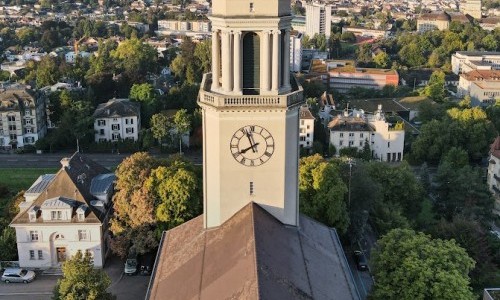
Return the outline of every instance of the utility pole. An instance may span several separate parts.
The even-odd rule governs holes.
[[[347,160],[347,161],[349,165],[349,173],[348,190],[348,207],[350,210],[351,196],[351,184],[352,170],[352,166],[356,164],[355,163],[354,159],[349,157]]]

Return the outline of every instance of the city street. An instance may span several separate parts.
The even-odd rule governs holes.
[[[109,257],[104,269],[111,279],[112,283],[108,290],[117,297],[118,300],[133,300],[144,299],[149,282],[151,276],[142,276],[138,275],[130,276],[124,276],[123,271],[123,262],[119,259],[115,257]],[[32,282],[28,284],[18,283],[7,283],[0,282],[0,300],[50,300],[53,294],[53,289],[60,276],[48,275],[43,275],[37,274],[37,278]]]
[[[57,153],[53,154],[0,154],[0,168],[60,168],[60,160],[64,157],[68,157],[72,155],[72,153]],[[122,161],[131,154],[87,154],[83,153],[93,160],[108,168],[112,168],[115,167],[122,162]],[[199,152],[187,153],[185,157],[197,165],[201,165],[201,151]],[[165,158],[169,156],[165,154],[158,155],[154,154],[152,156]]]

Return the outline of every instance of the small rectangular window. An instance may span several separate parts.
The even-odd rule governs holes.
[[[42,250],[38,250],[38,259],[41,260],[43,259],[43,251]]]
[[[30,231],[30,235],[31,241],[37,241],[39,240],[38,231]]]
[[[249,8],[250,12],[254,12],[254,4],[252,1],[249,6]]]
[[[388,148],[390,148],[390,142],[388,142],[387,145]]]
[[[30,260],[34,260],[35,258],[35,251],[33,250],[29,250]]]
[[[253,195],[254,193],[254,183],[252,182],[251,181],[249,186],[250,190],[250,195]]]
[[[78,234],[79,238],[80,241],[85,240],[87,240],[88,236],[87,238],[87,231],[83,230],[78,230]]]

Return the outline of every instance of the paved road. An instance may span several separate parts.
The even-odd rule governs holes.
[[[345,253],[354,278],[355,283],[359,292],[361,299],[366,299],[371,290],[373,283],[373,281],[369,271],[359,271],[356,266],[352,253],[353,252],[350,248],[345,248],[346,253]]]
[[[0,154],[0,168],[59,168],[61,159],[72,155],[72,153],[57,153],[55,154]],[[124,158],[128,157],[131,154],[86,154],[88,157],[106,167],[110,168],[115,167],[122,162]],[[186,157],[196,164],[201,164],[201,153],[196,152],[187,154]],[[168,155],[153,155],[157,157],[168,157]]]
[[[111,279],[112,283],[108,289],[112,294],[116,295],[118,300],[139,300],[144,299],[151,276],[123,276],[123,262],[117,258],[111,257],[107,261],[104,269]],[[53,289],[60,276],[46,275],[38,275],[34,281],[28,284],[18,283],[7,283],[0,282],[0,300],[50,300],[53,294]]]

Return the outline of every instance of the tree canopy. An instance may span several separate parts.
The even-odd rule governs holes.
[[[58,282],[54,290],[54,299],[95,300],[101,300],[114,299],[113,295],[105,290],[110,286],[111,281],[107,274],[101,269],[95,269],[93,265],[91,256],[89,252],[86,252],[84,256],[80,250],[74,256],[62,264],[63,277]]]
[[[394,229],[381,238],[377,243],[376,249],[372,253],[372,269],[375,280],[371,296],[375,299],[459,299],[474,299],[470,284],[469,272],[474,268],[476,262],[468,256],[466,251],[453,240],[432,239],[429,235],[411,230],[405,229]]]

